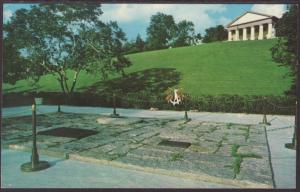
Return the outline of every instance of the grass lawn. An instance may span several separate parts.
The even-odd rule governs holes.
[[[219,42],[187,47],[177,48],[146,52],[128,55],[133,65],[125,70],[128,76],[124,78],[113,76],[106,82],[101,82],[100,73],[99,76],[92,75],[82,72],[79,75],[78,83],[76,87],[76,91],[101,91],[114,88],[121,88],[125,91],[130,92],[135,92],[145,90],[162,91],[172,86],[182,87],[188,92],[193,95],[199,95],[212,94],[210,95],[223,94],[254,95],[283,95],[284,91],[289,89],[291,82],[291,78],[284,77],[289,69],[285,67],[281,67],[276,63],[272,61],[270,49],[276,41],[276,39],[271,40],[242,41],[236,42]],[[41,91],[60,91],[59,82],[51,75],[45,75],[40,81],[38,89]],[[4,93],[11,92],[18,92],[33,89],[27,81],[21,80],[14,86],[6,84],[3,87]],[[73,76],[72,71],[69,71],[70,76]]]

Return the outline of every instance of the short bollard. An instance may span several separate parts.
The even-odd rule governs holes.
[[[113,114],[112,114],[109,116],[114,118],[121,117],[119,116],[121,115],[117,114],[116,109],[116,96],[114,92],[113,97]]]
[[[61,112],[61,107],[59,103],[58,106],[58,112]]]
[[[266,98],[264,98],[263,109],[264,115],[263,113],[263,118],[262,122],[261,122],[258,124],[270,125],[272,124],[267,121],[266,110],[265,106],[266,100],[265,102]]]
[[[192,119],[188,117],[187,110],[187,99],[186,97],[184,102],[183,100],[184,104],[184,109],[185,111],[184,120],[187,122],[191,120]]]
[[[21,170],[25,172],[29,172],[42,170],[47,168],[51,166],[50,165],[47,161],[39,161],[39,156],[37,151],[36,138],[36,103],[34,99],[32,107],[32,117],[33,133],[32,131],[33,139],[33,144],[32,149],[31,162],[28,162],[21,165]]]
[[[270,125],[272,124],[268,122],[267,119],[266,114],[264,114],[263,117],[263,119],[261,123],[260,124]]]

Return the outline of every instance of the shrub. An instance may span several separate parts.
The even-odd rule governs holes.
[[[296,97],[290,96],[249,96],[227,95],[219,95],[215,96],[209,95],[195,97],[191,96],[190,95],[187,104],[188,109],[210,112],[244,113],[249,113],[260,114],[264,113],[269,114],[295,115],[295,105]],[[51,92],[41,92],[37,94],[31,93],[24,94],[18,93],[10,93],[3,96],[3,107],[26,105],[31,105],[33,96],[44,98],[43,104],[54,105],[59,104],[81,106],[93,106],[112,107],[113,103],[112,94],[93,94],[85,92],[81,93],[76,92],[67,97],[62,95],[61,93]],[[163,95],[152,95],[149,93],[144,92],[140,93],[121,94],[116,96],[116,107],[129,108],[149,109],[151,107],[159,108],[159,110],[184,110],[184,105],[178,105],[174,106],[166,102]]]

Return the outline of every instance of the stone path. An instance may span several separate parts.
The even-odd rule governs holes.
[[[106,116],[90,114],[53,113],[38,116],[38,128],[40,132],[62,127],[67,129],[78,128],[96,131],[96,134],[80,139],[75,138],[44,135],[38,135],[38,144],[40,153],[61,156],[67,153],[70,158],[109,164],[116,166],[168,175],[177,176],[224,184],[229,184],[241,187],[273,187],[273,182],[264,127],[259,125],[205,122],[196,120],[185,122],[181,120],[169,119],[141,118],[121,118],[113,119]],[[2,146],[11,147],[30,151],[31,146],[31,116],[26,117],[10,118],[3,119],[2,140]],[[160,145],[163,140],[191,143],[188,148]]]

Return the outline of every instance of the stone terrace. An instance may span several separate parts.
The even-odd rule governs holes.
[[[92,114],[53,113],[46,115],[38,115],[37,120],[37,128],[38,132],[37,141],[39,152],[51,155],[66,155],[74,159],[108,164],[132,169],[183,177],[218,183],[230,184],[239,187],[256,187],[273,188],[273,183],[266,137],[265,128],[260,125],[247,125],[205,122],[193,120],[186,122],[182,120],[170,119],[140,118],[113,118]],[[2,126],[2,146],[17,149],[30,151],[32,145],[31,116],[4,118]],[[91,135],[82,135],[74,138],[75,129],[92,130]],[[177,141],[179,145],[163,145],[161,141]],[[59,131],[53,131],[58,128],[64,128]]]

